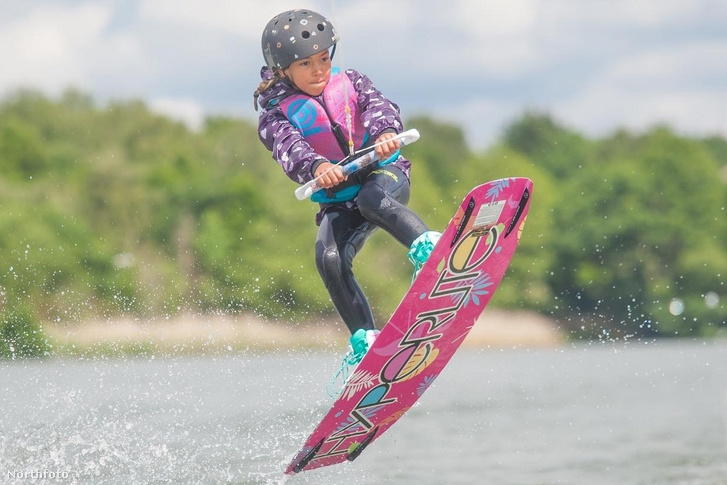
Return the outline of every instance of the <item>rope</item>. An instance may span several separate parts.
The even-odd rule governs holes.
[[[352,113],[349,100],[348,91],[348,83],[343,83],[344,87],[345,111],[345,119],[348,138],[349,155],[353,155],[355,152],[355,148],[353,138],[353,128]],[[336,18],[336,0],[331,0],[331,16],[334,26],[339,25]],[[346,75],[345,62],[343,53],[339,53],[339,57],[341,60],[341,69],[344,75]]]

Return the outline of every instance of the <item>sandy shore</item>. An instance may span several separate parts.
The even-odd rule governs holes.
[[[135,320],[130,319],[93,322],[70,326],[45,325],[44,329],[61,352],[69,354],[100,353],[135,353],[146,352],[199,353],[212,350],[223,351],[233,351],[246,349],[261,350],[308,348],[343,348],[349,335],[344,326],[333,322],[325,322],[292,326],[267,321],[252,316],[230,315],[187,315],[167,319]],[[462,345],[470,347],[557,347],[564,339],[563,334],[552,320],[533,312],[487,309]]]

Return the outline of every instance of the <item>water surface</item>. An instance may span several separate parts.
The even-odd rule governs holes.
[[[416,406],[354,462],[295,475],[288,484],[575,484],[674,484],[727,485],[727,343],[681,342],[583,345],[544,350],[461,350]],[[331,352],[281,352],[263,355],[251,353],[194,357],[0,363],[0,483],[155,484],[274,484],[283,480],[282,470],[331,404],[323,388],[341,356]]]

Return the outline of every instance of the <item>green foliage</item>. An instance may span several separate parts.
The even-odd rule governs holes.
[[[701,301],[709,291],[724,294],[724,278],[727,273],[724,247],[719,247],[725,233],[725,182],[718,176],[719,167],[705,144],[682,138],[665,128],[656,128],[640,137],[621,132],[591,145],[580,160],[571,160],[570,170],[564,165],[553,171],[566,177],[558,186],[559,199],[555,207],[553,223],[558,236],[552,239],[554,262],[547,284],[559,299],[555,314],[599,315],[599,320],[611,321],[612,329],[629,336],[656,332],[668,335],[710,333],[710,327],[725,324],[725,307],[706,309]],[[564,160],[568,158],[558,156],[562,143],[554,144],[551,139],[572,139],[572,135],[565,131],[558,133],[551,120],[539,119],[548,129],[533,131],[550,133],[549,137],[527,146],[529,150],[544,160]],[[684,314],[672,315],[669,304],[674,298],[687,302]],[[529,127],[535,122],[531,117],[522,121]]]
[[[579,169],[586,162],[589,149],[589,142],[581,135],[558,124],[552,118],[545,114],[534,112],[528,112],[506,129],[504,135],[504,143],[525,155],[536,164],[549,172],[557,178],[569,177],[573,170]]]
[[[37,358],[47,356],[50,350],[50,345],[46,339],[40,325],[31,312],[25,305],[19,305],[5,311],[0,318],[0,358]]]
[[[723,167],[727,166],[727,140],[724,138],[715,136],[704,139],[704,143],[705,147],[710,151],[713,157],[719,165]],[[723,170],[723,174],[725,173]]]
[[[1,352],[6,356],[8,338],[31,337],[30,343],[14,346],[38,355],[46,352],[35,318],[63,323],[95,317],[159,315],[188,311],[252,312],[285,321],[309,320],[334,311],[314,264],[315,204],[298,202],[291,194],[295,188],[259,141],[253,123],[225,117],[209,118],[199,134],[152,112],[140,101],[119,102],[99,109],[88,95],[70,90],[54,101],[36,92],[21,91],[0,102],[0,308],[5,311]],[[493,302],[497,306],[535,309],[575,323],[591,315],[610,331],[626,334],[710,334],[726,324],[727,226],[725,172],[727,143],[723,138],[687,139],[662,126],[640,135],[620,131],[605,139],[589,139],[542,113],[527,113],[507,127],[502,141],[481,154],[469,150],[461,127],[417,117],[406,124],[420,130],[422,139],[404,151],[413,164],[411,206],[434,229],[443,229],[468,189],[496,178],[526,175],[535,181],[533,200],[520,247]],[[355,261],[355,270],[380,322],[389,316],[410,284],[411,270],[403,247],[378,230]],[[674,298],[684,303],[684,313],[669,311]],[[14,302],[26,302],[22,312]]]

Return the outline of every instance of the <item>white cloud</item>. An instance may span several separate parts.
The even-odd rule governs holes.
[[[149,106],[152,111],[182,122],[190,129],[194,131],[199,131],[202,127],[205,120],[205,110],[196,100],[189,98],[157,98],[150,101]]]
[[[85,56],[108,23],[109,17],[109,9],[103,5],[93,4],[85,4],[71,8],[51,7],[40,7],[33,10],[27,15],[4,27],[0,32],[0,90],[4,92],[20,86],[32,86],[52,92],[57,92],[66,85],[88,86],[87,74],[88,70]]]
[[[522,107],[518,102],[496,100],[485,98],[473,98],[464,100],[460,103],[438,108],[432,113],[436,119],[451,122],[462,127],[470,146],[477,149],[483,149],[496,141],[508,124],[521,114]]]
[[[526,36],[531,34],[537,22],[537,0],[459,0],[445,7],[451,14],[451,21],[454,28],[458,27],[469,34],[469,37],[485,41],[493,39],[508,39],[519,36]]]
[[[273,16],[287,10],[301,8],[300,2],[283,0],[262,2],[251,0],[217,0],[213,2],[206,0],[186,0],[182,2],[175,0],[143,0],[140,4],[139,13],[142,20],[180,25],[197,29],[220,32],[230,35],[243,37],[248,40],[259,40],[264,27]]]
[[[447,2],[424,2],[413,0],[360,0],[344,2],[310,0],[304,5],[330,17],[342,35],[337,64],[362,70],[407,113],[428,112],[439,118],[455,121],[465,127],[471,141],[480,147],[496,138],[503,126],[527,107],[540,106],[588,133],[604,133],[618,126],[639,127],[664,121],[686,131],[726,132],[725,107],[727,40],[727,3],[722,0],[610,0],[451,0]],[[185,3],[171,0],[77,0],[63,3],[33,0],[9,0],[0,10],[13,13],[0,17],[0,96],[16,86],[32,86],[54,95],[72,84],[100,99],[146,98],[152,107],[194,127],[200,124],[206,110],[255,116],[249,106],[262,61],[259,42],[263,27],[273,15],[302,5],[294,0],[191,0]]]
[[[346,60],[355,66],[360,62],[377,64],[389,72],[403,70],[413,75],[436,76],[469,75],[508,78],[532,70],[538,61],[538,48],[533,35],[536,23],[536,0],[456,0],[451,2],[373,1],[348,3],[332,17],[342,36],[341,46],[345,51]]]
[[[550,107],[557,117],[569,123],[584,129],[592,135],[601,136],[619,127],[641,130],[653,125],[664,123],[689,133],[719,133],[727,136],[727,128],[725,116],[727,109],[727,93],[715,93],[696,91],[660,91],[639,93],[622,89],[617,86],[601,85],[589,90],[582,95],[564,104]]]
[[[670,86],[700,83],[721,80],[727,90],[727,64],[718,61],[727,59],[727,41],[708,42],[697,42],[650,51],[627,58],[615,64],[609,72],[604,73],[604,81],[616,84],[637,88],[653,90],[660,90],[665,84]]]
[[[457,2],[449,28],[455,31],[461,26],[462,32],[465,36],[457,48],[466,59],[460,59],[456,56],[449,56],[456,62],[467,61],[463,64],[463,68],[476,70],[482,76],[499,79],[510,78],[533,70],[541,63],[542,56],[535,37],[536,27],[536,2],[532,0],[515,0],[511,1],[493,0],[469,0]]]
[[[589,128],[592,133],[599,134],[618,126],[640,129],[658,123],[667,123],[682,131],[693,133],[718,133],[727,136],[727,65],[713,60],[727,58],[727,42],[699,42],[679,47],[657,50],[634,56],[616,63],[603,73],[590,85],[563,104],[552,106],[552,110],[565,119],[579,126]]]
[[[620,0],[600,1],[550,0],[546,2],[540,2],[540,13],[544,16],[538,19],[552,25],[564,27],[563,34],[567,35],[569,27],[587,31],[619,30],[650,29],[662,28],[677,24],[682,24],[699,20],[709,13],[713,4],[717,6],[721,0],[704,0],[692,2],[681,0]]]
[[[90,2],[66,7],[42,5],[30,9],[0,30],[0,94],[21,87],[34,87],[54,96],[71,85],[98,94],[113,95],[118,89],[125,95],[142,95],[141,81],[155,71],[152,65],[144,63],[144,55],[137,33],[132,31],[110,31],[110,25],[113,14],[113,7],[108,3]],[[137,87],[134,93],[128,91],[133,87]]]

